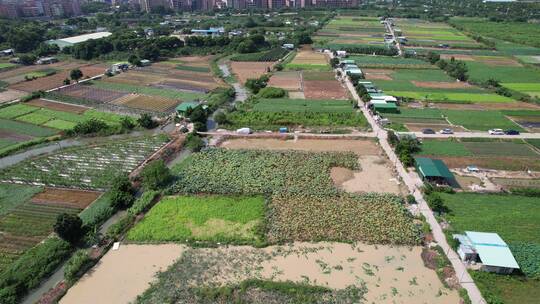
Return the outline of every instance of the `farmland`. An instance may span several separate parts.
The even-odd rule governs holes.
[[[276,48],[270,50],[256,53],[244,54],[238,55],[231,57],[231,61],[241,61],[258,62],[256,61],[264,62],[268,62],[277,61],[285,56],[290,52],[286,49],[282,48]]]
[[[424,140],[421,146],[420,155],[428,156],[443,159],[448,166],[452,168],[462,168],[468,165],[473,164],[483,168],[502,170],[511,170],[520,171],[529,168],[536,171],[540,168],[538,165],[540,158],[540,154],[523,141],[519,140],[501,140],[461,139],[462,140],[455,139],[453,140]]]
[[[110,184],[110,179],[122,172],[127,173],[134,169],[147,157],[157,150],[167,139],[160,136],[142,137],[137,139],[123,140],[86,147],[68,148],[52,154],[38,157],[24,161],[0,171],[0,180],[13,183],[21,183],[59,187],[90,189],[106,189]]]
[[[316,47],[320,47],[332,49],[332,50],[342,48],[355,47],[367,45],[383,46],[383,41],[385,30],[384,26],[380,22],[378,18],[374,17],[361,17],[341,16],[333,19],[322,29],[317,32],[313,39]]]
[[[249,104],[245,104],[242,108],[227,115],[228,122],[225,126],[234,127],[240,127],[249,126],[256,129],[277,129],[284,126],[294,127],[298,126],[315,127],[347,127],[364,128],[368,125],[365,117],[360,113],[354,111],[349,101],[321,100],[293,99],[262,99]]]
[[[305,70],[299,70],[297,71],[273,72],[270,79],[268,86],[278,87],[288,91],[290,98],[313,99],[332,99],[341,100],[348,99],[348,94],[346,90],[335,78],[334,74],[331,72],[325,72]]]
[[[498,233],[510,246],[519,264],[527,276],[529,270],[535,270],[527,267],[527,259],[535,260],[534,253],[521,252],[516,246],[523,244],[540,245],[539,223],[537,198],[531,197],[525,197],[514,195],[480,194],[460,193],[458,194],[441,194],[447,207],[452,211],[444,217],[449,221],[452,231],[456,232],[471,231],[486,231]],[[538,295],[539,282],[533,279],[529,279],[523,276],[507,276],[473,271],[472,275],[484,295],[509,303],[533,303]],[[499,225],[503,220],[506,225]]]
[[[276,62],[252,62],[242,61],[244,62],[236,61],[232,61],[230,65],[232,72],[237,78],[241,84],[245,83],[247,79],[252,79],[257,78],[267,73],[273,66]]]
[[[331,70],[328,60],[325,54],[316,52],[310,49],[302,49],[297,53],[291,62],[285,65],[286,70],[304,70],[323,71],[327,71]]]
[[[262,224],[264,215],[264,199],[260,197],[236,197],[214,196],[174,196],[164,198],[145,216],[144,220],[131,230],[128,235],[129,241],[146,242],[174,241],[183,242],[187,240],[194,241],[229,243],[249,243],[256,244],[263,241],[257,231]]]
[[[434,66],[425,61],[419,59],[413,58],[407,58],[395,57],[381,56],[359,55],[355,55],[351,56],[348,56],[347,59],[354,60],[357,65],[362,68],[377,68],[396,69],[400,68],[415,69],[434,69],[438,68]]]
[[[93,202],[101,193],[69,190],[51,189],[44,190],[40,187],[19,185],[14,185],[0,184],[0,198],[2,205],[2,209],[0,215],[0,230],[2,233],[0,239],[0,272],[2,272],[24,252],[35,245],[40,242],[52,232],[54,223],[58,214],[66,212],[69,213],[77,213]],[[16,197],[16,201],[11,199]]]

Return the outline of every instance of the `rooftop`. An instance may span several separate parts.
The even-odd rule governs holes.
[[[421,174],[425,177],[441,177],[447,179],[454,179],[453,175],[443,161],[436,159],[427,158],[421,157],[416,157],[415,159],[417,167]]]
[[[93,33],[76,36],[66,38],[58,39],[60,41],[72,44],[74,44],[86,41],[92,39],[98,39],[110,36],[113,33],[107,32],[95,32],[97,33]]]
[[[468,244],[463,244],[473,248],[478,254],[482,262],[482,264],[490,266],[511,268],[518,269],[520,268],[507,245],[501,237],[496,233],[476,232],[466,231],[465,234],[469,241]]]

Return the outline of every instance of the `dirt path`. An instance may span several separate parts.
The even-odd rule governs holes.
[[[96,266],[85,274],[67,293],[59,303],[66,304],[72,303],[76,304],[113,303],[117,304],[124,303],[128,303],[135,300],[137,296],[145,291],[149,286],[150,282],[154,280],[156,272],[165,270],[169,266],[179,257],[185,249],[183,245],[169,244],[163,245],[121,245],[118,251],[110,250],[100,261]]]

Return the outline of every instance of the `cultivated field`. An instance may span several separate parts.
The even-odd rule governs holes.
[[[129,173],[139,165],[143,160],[161,147],[168,140],[161,136],[143,137],[135,139],[123,140],[85,147],[69,148],[49,155],[41,156],[24,161],[0,171],[0,181],[21,184],[43,185],[58,187],[89,189],[107,189],[110,185],[110,180],[121,172]]]
[[[380,24],[379,19],[375,17],[343,16],[339,16],[331,20],[323,29],[319,30],[313,38],[315,47],[322,48],[327,48],[333,50],[356,47],[366,46],[378,46],[383,47],[385,30],[384,25]]]
[[[276,62],[231,62],[230,65],[232,72],[238,79],[243,85],[247,79],[251,79],[258,78],[263,75],[267,73],[273,66]]]
[[[304,48],[297,52],[294,58],[291,62],[286,64],[285,68],[289,70],[307,70],[324,71],[328,71],[332,69],[328,63],[328,59],[327,55],[323,53],[317,52],[309,48]]]
[[[172,111],[179,102],[172,99],[162,97],[150,96],[146,95],[130,94],[123,97],[117,99],[111,103],[118,105],[126,106],[126,107],[144,110],[151,111],[164,112]]]
[[[100,194],[99,192],[89,192],[77,190],[70,190],[49,188],[43,189],[39,187],[31,186],[0,184],[0,201],[2,209],[0,209],[0,272],[1,272],[27,250],[40,242],[52,232],[57,215],[65,212],[70,213],[77,213],[92,203]]]

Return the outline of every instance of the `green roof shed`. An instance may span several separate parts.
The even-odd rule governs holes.
[[[450,184],[454,179],[453,175],[443,161],[436,159],[427,158],[421,157],[415,157],[415,167],[421,178],[425,180],[445,181]]]
[[[189,107],[193,109],[199,105],[197,102],[191,102],[187,101],[189,102],[183,102],[176,107],[176,111],[179,113],[185,113]]]
[[[374,110],[380,113],[399,113],[397,105],[394,103],[375,103],[374,105],[373,103]]]

